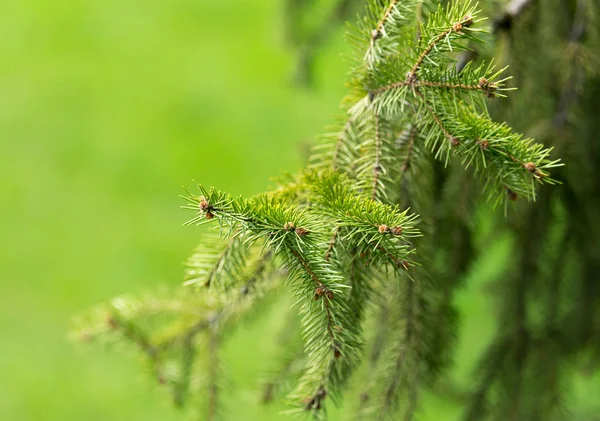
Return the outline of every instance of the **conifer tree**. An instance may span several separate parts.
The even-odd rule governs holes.
[[[305,171],[279,180],[275,189],[251,198],[238,198],[203,184],[184,195],[191,216],[188,225],[211,225],[186,265],[185,288],[142,298],[120,297],[82,320],[82,338],[132,342],[146,358],[158,381],[172,393],[174,403],[200,408],[201,419],[218,420],[222,410],[220,391],[221,346],[236,323],[272,301],[291,298],[289,314],[280,337],[282,351],[272,377],[265,382],[263,401],[284,397],[293,412],[324,420],[331,404],[354,405],[355,420],[414,419],[423,390],[432,390],[451,361],[456,342],[456,312],[452,297],[476,256],[470,213],[481,206],[501,206],[516,234],[516,263],[508,269],[499,291],[501,328],[480,361],[475,390],[467,391],[464,419],[560,419],[566,363],[587,354],[594,367],[600,359],[597,337],[600,331],[599,290],[594,274],[600,267],[600,253],[592,241],[576,241],[592,225],[594,204],[584,200],[597,186],[594,166],[562,167],[552,150],[510,128],[504,119],[529,132],[532,121],[544,123],[535,131],[545,143],[557,145],[561,154],[579,154],[581,161],[593,163],[600,150],[592,141],[596,120],[576,121],[578,109],[596,109],[600,84],[593,74],[593,47],[598,40],[593,21],[599,6],[591,0],[564,1],[568,18],[557,28],[544,7],[525,0],[511,2],[502,12],[495,12],[492,5],[458,1],[442,5],[426,1],[369,0],[365,14],[347,36],[355,51],[342,114],[320,139]],[[535,28],[537,39],[555,43],[566,40],[570,56],[559,84],[527,78],[557,56],[550,52],[537,63],[524,59],[517,33]],[[533,118],[527,108],[509,101],[514,87],[504,63],[510,62],[531,95],[553,86],[552,101],[543,117]],[[343,18],[354,3],[341,0],[333,7]],[[502,45],[506,55],[494,59],[494,45]],[[585,139],[581,145],[565,147],[577,135]],[[290,378],[296,379],[293,391],[281,386]],[[486,21],[479,7],[499,18]],[[294,7],[308,7],[312,2],[302,1]],[[358,388],[359,399],[347,399]],[[565,283],[569,275],[578,285]]]

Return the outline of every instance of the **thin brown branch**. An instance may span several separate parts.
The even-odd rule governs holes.
[[[412,123],[409,135],[408,144],[406,153],[406,157],[402,166],[401,169],[402,174],[404,174],[410,167],[410,162],[413,150],[417,131],[415,125],[413,124]]]
[[[446,89],[451,89],[474,90],[483,92],[489,96],[493,96],[497,89],[497,85],[486,80],[481,80],[478,84],[473,85],[458,83],[454,84],[452,83],[429,81],[409,81],[403,80],[383,86],[371,91],[373,97],[387,91],[407,86],[411,86],[417,88],[422,86]]]
[[[152,344],[150,340],[144,332],[138,328],[134,327],[133,323],[122,319],[121,315],[116,313],[116,311],[109,315],[107,322],[112,329],[118,329],[122,331],[124,335],[134,343],[152,359],[155,360],[158,354],[158,349]]]
[[[327,331],[332,343],[332,347],[336,356],[339,351],[336,345],[333,329],[333,318],[331,312],[329,300],[333,298],[333,294],[318,278],[308,263],[298,251],[291,249],[291,254],[295,257],[306,272],[315,283],[319,292],[317,292],[316,298],[322,295],[325,295],[325,302],[324,306],[327,318]]]
[[[335,146],[332,158],[332,171],[337,169],[338,158],[340,150],[346,135],[350,129],[354,120],[352,117],[348,119],[339,135]]]
[[[417,329],[415,329],[416,321],[416,290],[415,292],[416,283],[411,279],[406,277],[406,308],[404,332],[401,348],[393,370],[392,381],[386,389],[382,410],[382,414],[388,413],[393,406],[404,376],[405,376],[406,364],[410,347],[419,340],[416,337]],[[410,420],[412,415],[414,404],[410,402],[405,414],[405,420]]]
[[[392,13],[394,8],[399,1],[400,0],[392,0],[389,5],[384,12],[384,13],[378,22],[375,28],[372,33],[371,46],[377,39],[383,35],[382,30]]]
[[[402,268],[406,270],[408,270],[409,266],[407,261],[400,259],[394,255],[386,249],[380,245],[379,244],[376,248],[380,251],[384,253],[385,253],[386,257],[398,268]]]
[[[431,115],[433,119],[436,124],[440,129],[448,140],[452,146],[457,146],[459,143],[458,139],[451,134],[446,128],[441,120],[435,111],[427,102],[424,96],[420,91],[416,90],[416,93],[420,96],[424,103],[428,111]]]
[[[379,181],[380,176],[382,172],[381,161],[381,143],[380,122],[380,118],[377,113],[375,116],[375,161],[373,169],[374,177],[371,196],[372,200],[376,200],[377,196],[377,188]]]
[[[218,258],[217,261],[211,270],[209,275],[207,279],[203,285],[208,288],[211,284],[216,275],[218,270],[227,257],[228,253],[233,245],[236,240],[237,242],[237,236],[232,236],[227,245]]]
[[[407,81],[399,81],[381,87],[374,90],[370,91],[370,94],[373,98],[378,95],[389,90],[395,89],[411,85],[411,82]]]
[[[337,238],[339,235],[340,228],[338,226],[334,232],[329,242],[327,251],[326,252],[325,256],[325,260],[330,260],[331,254],[333,251],[333,249],[337,240]]]
[[[473,18],[470,16],[465,16],[461,21],[457,22],[434,38],[421,53],[418,57],[407,76],[407,81],[414,81],[416,74],[426,57],[433,51],[436,46],[450,34],[453,32],[461,32],[463,28],[470,26],[473,22]]]

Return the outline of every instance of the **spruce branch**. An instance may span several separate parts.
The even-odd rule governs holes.
[[[479,11],[471,2],[453,2],[430,12],[429,4],[415,1],[369,1],[366,15],[350,36],[358,51],[348,86],[349,93],[342,103],[346,112],[315,148],[309,168],[295,176],[280,177],[277,188],[246,200],[200,185],[198,193],[183,196],[193,214],[187,225],[212,224],[216,231],[205,236],[186,264],[185,284],[202,287],[175,299],[126,300],[102,312],[102,322],[84,333],[88,336],[123,336],[143,351],[161,379],[161,370],[175,366],[166,380],[178,405],[189,401],[198,370],[207,375],[203,390],[206,419],[217,420],[220,412],[220,347],[232,325],[250,314],[269,293],[283,287],[291,290],[295,303],[291,309],[299,314],[303,354],[296,345],[264,388],[263,400],[270,401],[287,378],[298,374],[299,382],[288,397],[293,413],[305,413],[316,419],[326,419],[329,402],[338,403],[363,360],[368,359],[368,385],[361,396],[357,419],[413,419],[421,392],[445,366],[454,337],[452,293],[467,266],[468,252],[437,253],[437,241],[459,247],[452,242],[470,229],[462,218],[438,212],[438,205],[449,197],[448,190],[468,189],[472,182],[468,176],[448,177],[439,162],[473,169],[496,204],[522,196],[534,200],[538,184],[554,184],[549,171],[562,164],[550,158],[551,150],[491,119],[486,106],[489,100],[501,100],[512,88],[507,87],[506,68],[498,70],[493,63],[459,63],[475,42],[480,42]],[[497,339],[488,349],[489,365],[485,365],[467,419],[484,415],[491,389],[513,387],[512,411],[518,417],[527,403],[513,392],[525,391],[528,379],[522,374],[542,343],[527,329],[526,286],[521,282],[514,329]],[[517,374],[515,381],[502,383],[498,373],[505,369]],[[462,194],[458,208],[466,215],[471,211]],[[373,328],[369,307],[376,304],[378,321]],[[558,386],[557,373],[548,373],[548,379]],[[443,276],[439,267],[454,258]],[[366,359],[362,352],[367,341],[371,353]]]
[[[186,263],[185,280],[184,285],[197,285],[205,287],[217,287],[225,291],[229,289],[237,282],[242,279],[242,274],[245,268],[247,255],[251,251],[245,245],[242,236],[234,235],[227,241],[223,241],[219,235],[214,234],[212,235],[204,235],[202,242],[195,250]]]

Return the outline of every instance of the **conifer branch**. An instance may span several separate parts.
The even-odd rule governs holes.
[[[391,419],[401,412],[405,421],[413,420],[421,391],[445,365],[454,329],[436,326],[453,318],[451,300],[456,281],[443,278],[434,286],[424,268],[437,271],[435,262],[456,256],[435,253],[432,241],[450,242],[456,230],[440,233],[443,224],[454,219],[438,213],[436,206],[446,199],[446,190],[470,184],[468,178],[447,178],[440,164],[434,164],[433,157],[447,163],[456,156],[466,168],[473,167],[497,202],[522,196],[535,199],[536,184],[555,183],[548,171],[561,163],[549,158],[551,151],[489,118],[486,100],[505,96],[507,78],[490,63],[476,66],[469,62],[458,67],[459,53],[467,50],[478,39],[477,10],[469,1],[452,3],[435,11],[415,0],[369,1],[368,14],[351,37],[360,50],[349,84],[350,92],[343,103],[347,113],[315,149],[309,171],[280,180],[278,189],[247,199],[233,198],[229,194],[199,186],[199,194],[186,194],[187,208],[195,213],[186,225],[214,224],[219,230],[219,236],[206,236],[187,263],[186,284],[205,286],[186,297],[187,308],[147,301],[127,314],[120,312],[96,331],[103,334],[112,326],[140,348],[154,364],[176,361],[179,372],[169,380],[176,404],[186,403],[199,361],[206,363],[206,419],[215,421],[220,407],[218,348],[229,326],[252,309],[256,302],[283,282],[292,291],[300,317],[304,354],[294,352],[284,361],[275,377],[265,384],[263,401],[271,401],[277,387],[304,363],[301,379],[289,397],[296,411],[323,421],[329,401],[338,402],[363,358],[365,336],[371,341],[368,386],[361,396],[357,419]],[[488,349],[491,365],[485,365],[468,417],[480,416],[502,368],[519,371],[514,390],[525,391],[525,377],[519,377],[539,344],[526,331],[525,284],[520,285],[515,329],[499,339]],[[168,310],[171,320],[154,329],[152,336],[139,328],[139,319]],[[370,323],[368,308],[374,303],[379,305],[379,325],[365,335],[365,323]],[[404,207],[408,205],[425,215],[424,232],[435,239],[420,239],[419,217]],[[525,402],[513,396],[514,415],[520,415]],[[199,351],[201,343],[206,347],[205,359]],[[418,247],[419,264],[414,257]]]
[[[151,342],[146,333],[129,321],[122,317],[120,313],[113,307],[106,321],[111,330],[119,330],[129,339],[134,343],[152,360],[156,360],[157,356],[157,349]]]

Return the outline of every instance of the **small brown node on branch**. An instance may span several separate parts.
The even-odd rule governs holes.
[[[208,201],[207,200],[204,196],[200,196],[199,201],[199,209],[202,211],[206,211],[208,210],[210,206]]]
[[[455,137],[451,137],[450,142],[453,147],[458,147],[456,146],[460,145],[460,143],[459,139]]]
[[[486,150],[489,148],[489,141],[484,139],[485,140],[480,140],[477,142],[479,145],[481,149]]]
[[[204,212],[205,214],[206,219],[210,219],[209,220],[214,218],[214,214],[211,211],[212,208],[207,200],[204,196],[200,196],[199,201],[199,207],[200,211]]]
[[[524,168],[528,171],[535,174],[536,172],[537,174],[537,166],[532,162],[527,162],[529,163],[524,164]]]
[[[462,31],[463,25],[464,24],[460,22],[456,22],[452,27],[452,29],[454,32],[458,32]]]
[[[115,318],[111,315],[107,315],[106,320],[106,322],[110,329],[114,330],[118,328],[118,324]]]
[[[294,231],[295,229],[295,224],[292,222],[286,222],[283,227],[285,231]]]
[[[325,288],[322,286],[318,286],[315,290],[314,300],[316,301],[317,300],[325,293]]]
[[[513,191],[509,188],[506,188],[508,198],[512,201],[516,201],[518,198],[518,197],[517,193]]]
[[[462,20],[462,25],[465,27],[469,27],[473,25],[474,21],[473,17],[470,15],[466,15]]]
[[[495,93],[497,89],[497,84],[494,83],[483,77],[479,79],[478,85],[487,96],[491,98],[495,96]]]
[[[329,289],[325,289],[325,294],[326,296],[329,300],[333,300],[334,297],[334,293],[330,290]]]
[[[378,230],[380,234],[384,234],[389,232],[390,230],[388,226],[384,224],[380,225],[379,224]]]
[[[379,30],[377,29],[373,29],[371,32],[371,38],[374,42],[375,41],[379,39],[383,36],[383,33]]]
[[[337,359],[341,357],[342,355],[340,348],[340,345],[336,342],[333,346],[333,350],[334,358]]]
[[[402,260],[401,259],[400,264],[405,270],[409,270],[410,266],[410,263],[406,260]]]
[[[398,236],[402,235],[403,231],[403,228],[400,226],[396,226],[391,229],[391,233],[396,236]]]
[[[303,237],[309,234],[309,231],[307,229],[303,228],[298,228],[294,230],[298,236]]]
[[[373,102],[374,99],[376,95],[376,92],[373,90],[369,90],[368,95],[369,102]]]
[[[320,410],[322,405],[322,401],[326,398],[327,394],[323,386],[321,386],[314,396],[305,399],[304,401],[306,404],[305,409],[308,410]]]

